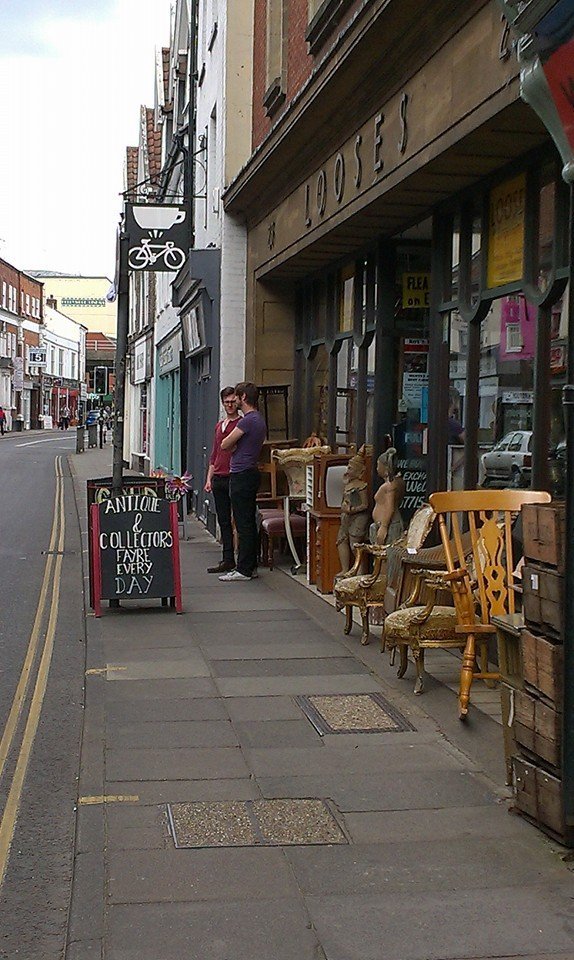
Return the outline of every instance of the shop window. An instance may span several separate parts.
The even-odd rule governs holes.
[[[313,400],[312,429],[322,438],[327,437],[328,427],[328,401],[329,356],[324,345],[320,345],[315,350],[309,362],[312,366],[313,386]]]
[[[548,287],[553,264],[555,225],[555,201],[556,193],[555,170],[554,164],[548,164],[541,172],[540,183],[538,194],[538,232],[535,269],[536,283],[540,291],[544,293]]]
[[[340,349],[336,356],[337,370],[337,389],[335,419],[335,437],[337,448],[345,450],[356,443],[356,406],[358,375],[358,350],[351,339],[345,339],[342,344]]]
[[[370,444],[374,444],[375,412],[375,396],[374,392],[375,374],[376,352],[376,333],[367,349],[367,400],[366,423],[366,442]]]
[[[340,333],[353,331],[354,313],[354,289],[355,269],[354,264],[349,264],[340,271],[339,280],[339,309],[338,316],[339,320],[338,327]]]
[[[449,384],[447,440],[447,489],[463,489],[464,448],[464,422],[466,398],[469,333],[469,323],[455,310],[450,313],[449,324]]]
[[[479,372],[479,426],[478,433],[479,455],[479,486],[526,486],[530,485],[534,389],[533,367],[536,339],[536,308],[527,303],[522,295],[494,300],[486,317],[481,326]]]

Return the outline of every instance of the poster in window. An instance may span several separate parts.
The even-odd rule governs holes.
[[[489,288],[499,287],[520,280],[523,274],[524,230],[525,212],[525,194],[526,178],[524,173],[504,182],[491,191],[489,202],[489,228],[487,274],[487,284]]]

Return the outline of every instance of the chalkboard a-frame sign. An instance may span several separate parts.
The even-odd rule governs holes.
[[[143,600],[160,597],[165,603],[169,599],[179,614],[182,610],[177,505],[164,499],[149,495],[125,495],[91,505],[92,533],[91,552],[93,587],[93,605],[96,617],[101,616],[101,601]]]

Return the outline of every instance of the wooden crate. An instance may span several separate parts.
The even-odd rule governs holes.
[[[540,694],[544,695],[558,709],[562,709],[563,677],[563,648],[559,643],[533,633],[526,629],[521,632],[522,658],[524,683]]]
[[[562,783],[560,779],[521,757],[515,757],[513,761],[515,802],[517,809],[547,832],[569,846],[574,845],[574,828],[565,825],[562,800]]]
[[[514,720],[513,727],[515,740],[531,753],[555,768],[560,768],[561,761],[562,715],[548,704],[526,691],[516,690],[514,697]]]
[[[523,596],[523,610],[526,624],[545,634],[550,631],[559,637],[563,634],[564,612],[564,583],[563,576],[553,569],[536,564],[530,563],[524,565],[522,578]]]
[[[523,547],[524,555],[527,560],[550,565],[562,573],[564,569],[566,536],[565,535],[565,504],[525,504],[522,509]]]

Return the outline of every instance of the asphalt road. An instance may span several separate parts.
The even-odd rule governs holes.
[[[7,754],[5,763],[0,745],[0,878],[5,870],[0,892],[0,957],[52,960],[63,956],[71,889],[79,751],[83,721],[84,633],[82,559],[77,516],[67,456],[75,447],[75,431],[8,435],[0,439],[0,731]],[[47,565],[50,557],[50,574],[46,581],[45,600],[35,657],[27,657]],[[13,706],[25,664],[30,663],[30,680],[16,724]],[[57,544],[49,551],[54,514],[64,522],[63,553]],[[56,490],[63,489],[62,510],[56,509]],[[47,678],[44,697],[40,697],[42,677]],[[46,652],[53,639],[51,660]],[[10,845],[3,857],[2,846]]]

